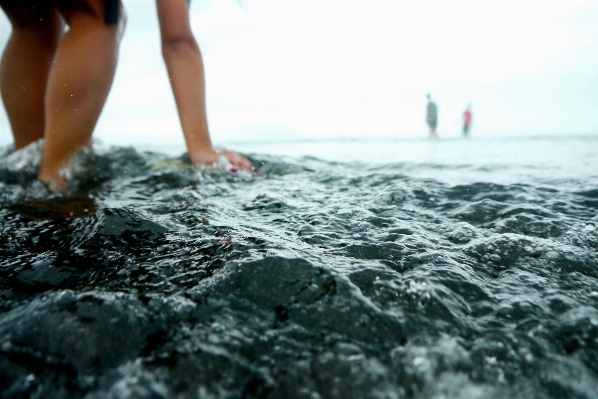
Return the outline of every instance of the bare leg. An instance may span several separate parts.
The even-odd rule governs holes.
[[[45,107],[46,111],[45,144],[38,179],[49,182],[55,186],[64,187],[64,181],[59,172],[67,164],[74,152],[83,146],[88,145],[113,81],[117,59],[119,36],[119,27],[115,25],[106,25],[104,21],[104,2],[100,0],[82,0],[79,7],[62,11],[70,28],[63,38],[55,55],[47,86]]]
[[[45,121],[44,108],[44,100],[47,80],[51,65],[64,25],[59,15],[50,1],[45,0],[5,0],[0,3],[10,19],[13,26],[12,32],[3,54],[0,66],[0,89],[13,133],[15,149],[19,149],[43,137]]]

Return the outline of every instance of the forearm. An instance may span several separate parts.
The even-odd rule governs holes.
[[[189,154],[192,160],[206,151],[213,151],[211,143],[207,121],[205,98],[205,84],[203,64],[200,51],[194,39],[191,37],[167,41],[162,44],[162,50],[179,115]]]

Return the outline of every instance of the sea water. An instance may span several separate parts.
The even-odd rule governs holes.
[[[238,145],[253,161],[257,173],[233,173],[217,168],[192,168],[176,155],[130,148],[98,146],[81,154],[70,168],[71,191],[57,196],[33,178],[39,161],[39,143],[15,153],[5,149],[0,156],[0,385],[2,397],[75,398],[598,398],[598,138],[423,140],[365,139]]]

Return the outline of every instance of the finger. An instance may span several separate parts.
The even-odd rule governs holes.
[[[248,170],[252,170],[253,166],[250,160],[243,156],[242,159],[242,167]]]
[[[250,171],[252,168],[252,164],[246,157],[242,155],[237,153],[236,155],[237,159],[237,166],[241,168],[241,169],[248,170]]]
[[[251,162],[244,156],[236,152],[229,150],[220,150],[220,154],[225,156],[234,167],[239,169],[251,171],[253,166]]]
[[[235,166],[238,166],[238,159],[235,153],[231,151],[226,150],[222,152],[224,153],[223,154],[229,161],[229,162]]]

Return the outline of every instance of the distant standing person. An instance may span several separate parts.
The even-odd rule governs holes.
[[[427,96],[428,105],[427,103],[426,121],[429,127],[430,131],[430,139],[437,139],[438,137],[436,132],[437,120],[437,108],[436,104],[432,100],[429,93]]]
[[[472,117],[471,108],[471,104],[469,104],[463,114],[463,137],[469,137],[469,135],[471,127]]]

